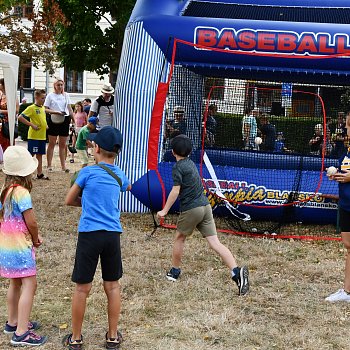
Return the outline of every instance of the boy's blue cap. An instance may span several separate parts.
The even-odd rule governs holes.
[[[98,120],[97,117],[91,116],[88,120],[88,122],[94,125],[95,127],[96,125]]]
[[[123,140],[121,132],[118,129],[111,126],[106,126],[99,129],[101,130],[96,133],[91,133],[88,135],[88,139],[95,142],[97,144],[103,149],[107,151],[114,152],[116,151],[116,147],[121,148],[122,146]]]

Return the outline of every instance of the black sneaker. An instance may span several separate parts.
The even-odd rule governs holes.
[[[17,329],[17,325],[13,326],[9,325],[7,321],[6,323],[3,332],[6,334],[13,334]],[[32,330],[31,331],[39,329],[40,327],[41,326],[39,322],[34,321],[30,321],[28,324],[28,330]]]
[[[14,331],[12,338],[10,342],[12,346],[38,346],[42,345],[47,342],[47,337],[45,336],[40,336],[31,331],[28,330],[28,331],[21,335],[17,335]]]
[[[233,277],[232,278],[236,283],[238,287],[239,291],[239,295],[244,295],[248,293],[249,291],[249,272],[247,267],[245,266],[241,266],[243,267],[239,268],[239,272],[238,276],[237,274]]]
[[[168,280],[176,282],[175,281],[179,278],[181,271],[180,267],[179,269],[172,267],[168,273],[167,271],[166,277]]]

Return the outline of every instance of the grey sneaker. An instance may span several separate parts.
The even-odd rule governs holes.
[[[168,273],[166,274],[166,278],[171,281],[174,281],[175,282],[179,277],[181,273],[181,269],[179,269],[172,267]]]
[[[246,295],[249,291],[249,272],[247,267],[245,266],[243,266],[239,268],[239,274],[237,274],[233,277],[232,278],[236,283],[238,287],[239,291],[239,295]]]

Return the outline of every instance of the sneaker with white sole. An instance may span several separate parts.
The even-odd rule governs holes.
[[[6,334],[12,334],[17,330],[17,326],[18,325],[12,326],[6,322],[3,332]],[[30,321],[28,324],[28,330],[32,331],[35,330],[39,329],[40,327],[41,326],[39,322],[35,321]]]
[[[327,297],[326,296],[325,301],[332,302],[350,302],[350,294],[349,294],[343,289],[339,289],[337,292],[333,293]]]
[[[47,337],[45,336],[40,336],[29,330],[28,331],[21,335],[17,335],[15,331],[10,342],[12,346],[40,346],[47,342]]]
[[[243,266],[239,268],[239,273],[232,277],[232,278],[236,283],[238,287],[239,291],[239,295],[244,296],[242,295],[246,295],[249,291],[249,272],[247,267],[245,266]]]
[[[179,268],[172,267],[168,273],[167,271],[166,278],[169,280],[175,282],[179,277],[181,273],[181,269]]]

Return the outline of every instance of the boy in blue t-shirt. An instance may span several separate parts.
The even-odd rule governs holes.
[[[177,229],[173,248],[172,261],[173,266],[166,276],[168,280],[175,281],[177,280],[181,272],[180,266],[183,253],[184,245],[186,238],[191,235],[195,228],[199,230],[210,246],[221,258],[228,268],[230,269],[232,278],[238,286],[240,296],[247,294],[249,290],[248,271],[248,267],[238,267],[235,259],[229,249],[220,242],[217,235],[215,223],[213,218],[212,209],[206,196],[204,195],[202,183],[197,169],[192,160],[188,157],[192,150],[192,144],[190,139],[184,135],[179,135],[172,139],[171,145],[173,154],[177,160],[172,170],[173,179],[173,187],[169,195],[166,203],[163,209],[157,213],[158,218],[164,217],[168,212],[179,196],[180,203],[180,215],[177,222]]]
[[[109,326],[106,336],[106,349],[117,349],[122,341],[121,333],[117,330],[120,311],[120,289],[118,280],[123,276],[120,243],[120,237],[122,230],[120,219],[120,210],[118,205],[120,193],[131,189],[130,182],[118,166],[114,165],[114,161],[122,146],[122,136],[119,130],[110,126],[106,126],[97,133],[90,134],[89,138],[93,143],[96,166],[89,166],[81,169],[77,178],[66,197],[65,204],[72,206],[83,207],[78,227],[79,231],[75,262],[72,278],[76,285],[72,302],[72,333],[65,336],[62,343],[70,349],[82,349],[83,339],[81,332],[87,298],[91,289],[92,283],[99,258],[101,262],[102,275],[104,288],[108,301],[108,314]],[[116,178],[100,165],[107,168],[115,174],[118,178]]]

